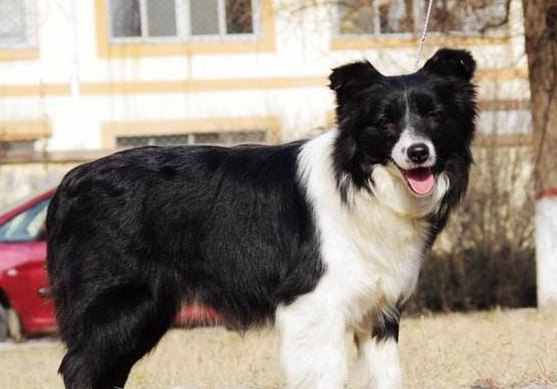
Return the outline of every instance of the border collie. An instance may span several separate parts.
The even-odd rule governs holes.
[[[244,331],[271,321],[277,328],[280,339],[280,356],[289,388],[343,389],[348,377],[345,330],[353,331],[359,352],[357,364],[358,382],[364,388],[395,389],[402,383],[397,350],[399,319],[404,306],[415,288],[424,251],[429,248],[467,187],[476,112],[475,88],[471,81],[476,63],[468,51],[440,49],[417,73],[386,77],[365,61],[337,67],[330,76],[330,88],[336,93],[338,128],[316,138],[277,146],[245,145],[230,148],[213,146],[145,147],[125,151],[79,166],[66,175],[53,198],[47,215],[48,268],[61,336],[68,349],[59,368],[67,389],[123,387],[133,364],[155,346],[171,325],[182,303],[199,303],[215,310],[231,328]]]

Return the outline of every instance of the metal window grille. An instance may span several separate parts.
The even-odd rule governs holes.
[[[266,143],[268,140],[268,133],[264,130],[247,130],[245,131],[228,131],[222,132],[171,134],[136,136],[120,136],[116,138],[116,144],[118,148],[128,148],[152,145],[153,146],[188,145],[233,145],[247,143]]]
[[[35,141],[30,140],[28,141],[0,141],[0,157],[4,157],[8,156],[26,154],[30,154],[34,152],[34,145]]]
[[[410,33],[418,31],[423,24],[428,0],[344,0],[337,5],[338,25],[338,32],[342,35],[358,35],[362,34],[375,35]],[[501,23],[505,20],[507,11],[505,5],[506,0],[436,0],[428,29],[433,32],[480,33],[488,26],[496,26],[495,31],[500,31],[506,27]]]
[[[0,47],[9,47],[28,46],[33,44],[34,28],[34,22],[33,5],[31,0],[0,0]]]
[[[109,2],[108,9],[112,39],[116,41],[145,40],[161,39],[162,38],[184,40],[204,37],[215,38],[222,38],[255,34],[257,4],[256,0],[105,0]]]

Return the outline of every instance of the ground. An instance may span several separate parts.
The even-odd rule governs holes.
[[[532,309],[499,311],[469,314],[431,315],[402,319],[400,346],[405,373],[405,387],[409,389],[449,389],[478,387],[495,388],[514,388],[538,385],[557,388],[557,312],[538,312]],[[221,328],[206,328],[193,330],[173,330],[166,335],[156,349],[134,367],[127,388],[239,388],[280,388],[284,384],[278,363],[276,334],[270,329],[241,336]],[[56,372],[63,353],[63,346],[56,340],[44,338],[30,341],[22,345],[0,344],[0,388],[21,389],[49,389],[62,388],[62,383]],[[351,357],[356,353],[352,347]]]

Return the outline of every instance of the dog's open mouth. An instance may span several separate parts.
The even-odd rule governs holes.
[[[411,190],[417,195],[422,196],[429,195],[433,190],[435,183],[435,177],[431,168],[420,167],[422,168],[418,168],[407,170],[400,169],[402,174],[408,185]]]

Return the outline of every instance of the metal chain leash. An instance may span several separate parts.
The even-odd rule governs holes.
[[[429,23],[430,16],[432,9],[433,4],[433,0],[429,0],[428,5],[424,26],[421,38],[419,43],[418,52],[415,61],[414,66],[414,70],[417,70],[422,52],[425,40]]]

